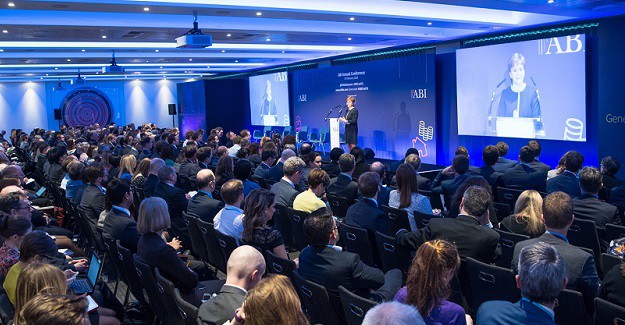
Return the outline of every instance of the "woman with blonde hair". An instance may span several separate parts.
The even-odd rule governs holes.
[[[129,181],[132,179],[137,164],[136,159],[134,155],[128,154],[129,155],[124,155],[121,159],[119,167],[119,172],[117,176],[117,177],[121,179],[125,179]]]
[[[248,293],[242,308],[236,310],[234,318],[230,324],[264,325],[275,324],[308,325],[309,322],[301,308],[301,303],[290,280],[285,276],[272,274],[263,279],[252,289]]]
[[[466,315],[462,307],[447,300],[451,292],[449,284],[460,265],[460,259],[457,248],[454,244],[444,240],[434,240],[426,242],[418,248],[409,273],[406,285],[395,296],[393,300],[415,306],[427,324],[463,324],[472,323],[470,317]]]
[[[536,190],[525,190],[520,195],[515,204],[514,214],[503,219],[500,225],[502,230],[535,238],[541,236],[545,231],[545,226],[542,217],[542,210],[543,200],[541,195]]]

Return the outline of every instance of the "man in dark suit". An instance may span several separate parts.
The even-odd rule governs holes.
[[[517,161],[505,158],[508,153],[509,149],[508,143],[501,141],[497,143],[496,147],[498,151],[498,159],[496,163],[492,167],[498,172],[503,173],[510,168],[512,168],[517,165]]]
[[[459,256],[474,258],[485,263],[492,263],[501,256],[501,249],[499,245],[500,235],[488,226],[490,224],[488,208],[492,202],[491,193],[482,187],[472,186],[465,191],[460,206],[460,213],[455,219],[445,218],[432,218],[427,226],[423,229],[411,232],[402,229],[396,236],[398,244],[405,246],[411,250],[416,251],[420,245],[426,241],[441,238],[457,244]]]
[[[171,221],[171,229],[174,237],[178,237],[185,249],[188,249],[191,245],[191,241],[186,223],[182,215],[182,212],[187,210],[188,200],[184,191],[174,186],[177,180],[177,176],[173,167],[169,166],[165,166],[158,171],[159,183],[156,185],[153,196],[163,198],[167,203]]]
[[[583,165],[584,158],[581,153],[574,151],[569,151],[565,157],[565,170],[562,174],[548,180],[546,184],[546,189],[547,193],[552,193],[558,191],[562,191],[572,197],[579,197],[581,194],[578,176],[577,174]]]
[[[484,148],[482,152],[482,158],[484,162],[484,166],[477,169],[471,171],[471,173],[475,175],[479,175],[486,179],[493,190],[494,193],[496,193],[496,188],[501,182],[502,173],[496,171],[494,167],[497,163],[499,158],[499,152],[496,146],[490,145]]]
[[[432,183],[432,194],[443,194],[445,202],[445,206],[449,208],[453,196],[458,188],[469,176],[467,173],[469,169],[469,158],[466,156],[461,154],[455,156],[452,162],[452,166],[447,167],[438,174]]]
[[[573,206],[571,198],[566,194],[562,192],[554,192],[546,197],[543,202],[543,218],[547,231],[540,237],[520,242],[515,245],[512,264],[512,269],[516,270],[521,250],[525,247],[540,242],[544,242],[554,246],[563,257],[566,268],[566,273],[568,280],[567,288],[581,292],[583,296],[587,310],[591,312],[593,305],[593,301],[596,296],[599,285],[599,280],[593,256],[581,249],[568,243],[566,236],[570,227],[574,220],[573,213]]]
[[[144,184],[143,191],[144,197],[147,198],[153,196],[154,191],[159,181],[158,176],[158,172],[165,166],[165,162],[160,158],[153,158],[150,162],[150,166],[149,173]]]
[[[284,207],[292,207],[294,199],[299,193],[297,185],[301,178],[302,171],[306,165],[303,160],[297,157],[291,157],[284,162],[283,170],[284,176],[279,181],[272,185],[270,191],[275,194],[275,204]]]
[[[111,209],[104,219],[104,225],[103,230],[104,236],[115,240],[119,240],[124,247],[134,253],[136,252],[137,244],[141,236],[137,229],[137,224],[131,216],[129,209],[133,202],[133,196],[129,181],[118,179],[112,179],[107,186],[107,192],[106,196],[112,205]]]
[[[241,308],[245,299],[247,292],[255,286],[261,279],[266,269],[264,258],[257,249],[247,245],[243,245],[236,248],[231,254],[227,263],[227,268],[226,281],[218,294],[202,304],[199,308],[197,320],[198,324],[211,325],[219,325],[232,319],[236,309]]]
[[[266,171],[269,171],[275,161],[277,154],[275,150],[271,149],[263,149],[261,156],[262,161],[255,170],[253,175],[257,178],[265,178]]]
[[[199,165],[201,169],[208,169],[210,166],[211,162],[212,152],[210,147],[205,146],[198,148],[196,155],[196,157],[198,161],[198,165]]]
[[[138,160],[140,161],[145,158],[150,158],[152,155],[151,148],[152,150],[152,141],[150,137],[148,136],[144,136],[144,137],[140,139],[139,143],[141,147],[141,152],[140,150]]]
[[[545,174],[546,175],[551,168],[551,167],[539,161],[539,157],[541,153],[541,146],[537,140],[530,140],[527,145],[532,151],[534,156],[534,160],[529,164],[530,167],[535,170]]]
[[[355,166],[355,159],[353,155],[344,152],[339,159],[339,166],[342,172],[336,177],[331,179],[326,191],[327,194],[346,198],[350,202],[355,201],[358,195],[358,184],[352,180],[352,176]]]
[[[579,174],[579,183],[582,195],[578,198],[573,198],[573,212],[575,217],[579,219],[590,220],[595,222],[600,241],[604,250],[608,248],[609,243],[605,239],[606,224],[621,225],[620,215],[616,206],[607,203],[599,199],[598,193],[602,183],[602,176],[599,170],[593,167],[584,167]]]
[[[599,193],[599,198],[606,200],[610,197],[610,191],[614,188],[625,185],[625,182],[617,178],[616,175],[620,168],[620,162],[615,158],[610,156],[606,156],[601,161],[601,172],[603,176],[602,180],[603,186]]]
[[[516,276],[517,287],[521,290],[522,299],[514,304],[507,301],[488,301],[479,308],[476,320],[476,324],[509,324],[548,325],[555,324],[553,312],[557,298],[561,290],[565,288],[567,284],[565,265],[562,255],[553,246],[546,243],[537,243],[533,245],[524,247],[520,252],[519,272]]]
[[[330,155],[330,159],[331,159],[330,163],[325,163],[321,168],[328,174],[330,178],[334,178],[338,176],[339,175],[341,171],[339,166],[339,162],[338,162],[340,157],[344,152],[344,150],[340,148],[336,147],[331,150]]]
[[[421,163],[421,160],[418,154],[411,154],[407,156],[402,161],[411,165],[415,170],[417,172],[419,171]],[[419,190],[431,191],[432,187],[432,181],[429,179],[420,175],[417,173],[417,184]],[[397,182],[396,180],[396,176],[393,176],[391,183],[392,186],[396,186]]]
[[[292,157],[295,157],[296,155],[294,151],[290,149],[285,149],[282,153],[281,157],[277,164],[269,169],[265,174],[264,178],[273,183],[278,182],[284,175],[283,167],[286,160]]]
[[[199,166],[198,161],[196,157],[197,151],[197,146],[193,145],[188,145],[182,149],[185,156],[185,160],[180,164],[179,172],[178,173],[180,177],[185,177],[192,182],[195,182],[196,177],[198,173],[202,168]]]
[[[224,207],[224,203],[218,200],[213,199],[212,194],[215,189],[215,177],[213,173],[210,169],[202,169],[197,173],[196,182],[198,189],[197,194],[190,199],[186,212],[197,216],[202,220],[207,222],[214,223],[213,219],[218,212]]]
[[[389,199],[392,188],[383,185],[383,181],[386,177],[386,166],[380,162],[377,161],[372,163],[370,167],[370,171],[376,173],[380,177],[379,190],[377,198],[377,201],[380,206],[388,206]]]
[[[92,224],[94,228],[98,221],[100,213],[105,210],[105,191],[102,186],[102,183],[105,179],[105,173],[100,167],[90,166],[85,171],[87,179],[89,183],[82,196],[81,201],[78,207]]]
[[[388,234],[388,220],[386,215],[380,208],[377,199],[379,188],[379,178],[378,174],[371,172],[366,172],[359,177],[358,184],[358,189],[363,197],[360,201],[354,204],[348,208],[345,218],[343,222],[349,225],[359,227],[367,230],[371,240],[375,243],[375,231]]]
[[[338,316],[343,314],[337,287],[342,286],[360,296],[379,301],[386,301],[392,299],[401,286],[402,275],[400,270],[395,269],[389,271],[385,274],[379,269],[364,264],[357,254],[342,251],[340,247],[335,246],[339,237],[338,227],[330,211],[325,208],[314,211],[304,222],[304,232],[309,244],[301,253],[299,257],[299,267],[297,271],[303,278],[324,286],[327,290],[332,304]]]
[[[534,160],[534,155],[532,151],[527,145],[521,148],[519,155],[519,164],[505,172],[502,177],[503,184],[505,187],[523,190],[535,190],[540,192],[544,192],[546,188],[546,174],[532,169],[529,164]]]

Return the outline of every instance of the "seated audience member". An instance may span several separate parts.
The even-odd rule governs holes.
[[[378,231],[385,234],[388,234],[388,216],[382,211],[377,202],[377,194],[379,190],[379,178],[378,174],[371,172],[366,172],[359,177],[358,182],[358,189],[363,198],[359,201],[348,208],[344,222],[349,225],[359,227],[367,230],[372,243],[375,242],[375,232]]]
[[[234,177],[242,182],[243,186],[243,193],[246,197],[251,191],[261,187],[256,183],[249,179],[251,175],[252,171],[253,163],[246,159],[240,159],[235,163],[234,170]]]
[[[545,233],[545,225],[542,216],[543,198],[539,193],[533,190],[526,190],[521,193],[516,202],[513,214],[504,218],[500,224],[501,229],[508,232],[524,235],[533,238],[539,237]]]
[[[150,164],[150,158],[144,158],[138,164],[132,179],[131,181],[131,185],[134,189],[133,193],[134,192],[140,192],[134,195],[140,194],[141,199],[144,197],[143,190],[146,181],[149,174]]]
[[[308,325],[309,322],[301,307],[301,302],[289,278],[282,275],[271,274],[262,280],[253,288],[248,293],[243,306],[235,311],[234,317],[230,323],[231,325],[254,324],[278,324],[301,325]]]
[[[159,158],[151,158],[150,165],[149,174],[146,179],[143,189],[144,197],[152,197],[156,186],[159,182],[158,173],[165,165],[164,159]]]
[[[532,168],[529,164],[534,161],[534,155],[532,151],[528,146],[525,146],[520,149],[519,157],[519,164],[505,171],[502,177],[503,185],[508,188],[512,188],[522,190],[535,190],[540,192],[544,192],[546,188],[546,172],[543,173]]]
[[[398,161],[391,164],[389,170],[394,173],[401,164],[406,163],[406,159],[408,156],[413,154],[419,156],[420,154],[418,149],[414,148],[411,147],[406,150],[405,155],[403,159]]]
[[[390,194],[393,189],[383,184],[386,178],[386,166],[380,162],[377,161],[372,163],[370,167],[370,171],[376,173],[380,178],[380,182],[379,187],[380,189],[378,195],[378,201],[379,205],[384,206],[388,206],[389,204]]]
[[[19,248],[25,236],[32,231],[32,225],[29,219],[18,216],[10,216],[4,213],[0,213],[0,236],[5,239],[0,249],[0,276],[6,277],[7,274],[10,268],[19,261]]]
[[[334,178],[338,176],[341,172],[339,165],[339,159],[342,154],[344,154],[344,150],[340,148],[336,147],[337,148],[333,148],[330,152],[330,157],[331,161],[329,163],[323,164],[321,168],[328,174],[330,178]]]
[[[124,179],[130,181],[131,181],[137,164],[136,157],[132,154],[126,154],[121,158],[119,172],[115,176],[120,179]]]
[[[86,298],[81,296],[61,295],[54,295],[45,293],[37,295],[24,305],[19,316],[23,320],[23,324],[36,325],[81,325],[90,323],[88,320],[88,316],[87,312],[88,302]]]
[[[610,270],[606,272],[601,285],[599,289],[598,297],[618,305],[625,308],[625,263],[621,262],[619,265],[615,266]]]
[[[60,187],[61,182],[65,175],[61,163],[67,156],[67,150],[65,146],[61,146],[59,147],[55,147],[49,150],[47,155],[49,163],[48,171],[44,170],[45,174],[52,184],[58,187]]]
[[[381,270],[364,264],[357,254],[341,251],[341,247],[335,246],[339,238],[338,226],[331,213],[326,207],[313,212],[304,222],[304,233],[309,244],[300,254],[300,264],[297,272],[304,278],[323,286],[327,289],[331,302],[337,313],[342,319],[342,310],[338,291],[338,287],[341,286],[363,297],[381,302],[391,300],[400,287],[402,278],[401,271],[394,269],[384,274]]]
[[[293,209],[310,213],[320,208],[325,208],[326,206],[325,202],[320,198],[324,196],[327,186],[329,185],[330,179],[326,172],[320,169],[313,169],[308,176],[308,184],[309,186],[307,190],[297,195],[293,202]]]
[[[362,325],[425,325],[423,319],[416,308],[412,306],[399,303],[394,301],[392,302],[385,302],[375,306],[368,311],[367,312],[363,320]]]
[[[284,176],[279,181],[272,185],[270,190],[275,196],[275,203],[280,206],[285,207],[292,207],[294,199],[299,193],[297,184],[298,184],[302,175],[302,170],[305,166],[304,161],[297,157],[291,157],[284,162],[283,170]]]
[[[159,182],[156,186],[154,191],[153,196],[162,198],[166,201],[169,212],[168,218],[169,216],[171,219],[171,229],[174,236],[180,239],[184,248],[187,249],[191,244],[191,240],[188,231],[188,227],[182,215],[182,212],[187,210],[188,203],[188,199],[183,190],[180,189],[174,186],[177,180],[177,175],[173,167],[169,166],[165,166],[158,171]]]
[[[602,180],[602,176],[599,170],[593,167],[584,167],[579,174],[579,186],[581,190],[581,197],[572,199],[573,205],[573,213],[575,218],[594,221],[603,250],[607,250],[609,243],[605,238],[606,224],[621,225],[620,215],[617,207],[603,201],[598,198],[598,193],[601,188]]]
[[[472,170],[472,173],[483,177],[487,180],[491,188],[495,190],[501,181],[501,177],[503,173],[495,171],[494,167],[498,161],[499,157],[499,153],[497,147],[492,145],[489,145],[484,148],[482,152],[482,159],[485,165],[477,169]]]
[[[573,214],[573,205],[570,197],[566,194],[562,192],[554,192],[546,197],[543,202],[543,217],[545,224],[546,232],[540,237],[520,242],[515,245],[513,257],[512,268],[516,269],[520,253],[523,248],[539,242],[547,243],[554,246],[557,251],[562,255],[566,269],[566,275],[568,279],[568,283],[567,288],[581,292],[583,295],[587,310],[591,312],[593,304],[593,299],[596,297],[599,284],[599,281],[593,255],[584,251],[576,246],[569,244],[566,236],[571,225],[574,219]]]
[[[355,147],[354,147],[350,150],[350,154],[354,156],[355,160],[355,164],[354,171],[352,175],[353,178],[356,179],[362,174],[366,172],[369,172],[370,167],[369,164],[366,164],[363,149],[357,146]]]
[[[432,183],[432,188],[431,190],[433,194],[443,194],[445,202],[445,206],[449,209],[451,200],[457,189],[469,176],[467,173],[469,169],[469,160],[467,156],[461,154],[455,156],[452,162],[452,166],[447,167],[438,174]]]
[[[210,167],[216,167],[220,158],[228,155],[228,148],[224,146],[219,146],[215,151],[215,155],[212,156],[211,160]]]
[[[212,150],[210,147],[206,146],[207,147],[200,147],[196,153],[196,157],[198,161],[198,166],[202,169],[206,169],[210,167],[212,158]]]
[[[197,174],[202,168],[198,165],[198,160],[196,157],[198,149],[196,145],[189,145],[183,148],[184,160],[180,165],[179,171],[179,175],[187,178],[192,181],[194,181]]]
[[[276,151],[271,149],[263,149],[261,155],[262,162],[256,168],[254,172],[254,177],[259,178],[265,178],[265,175],[268,170],[272,167],[274,162],[275,162],[277,155]]]
[[[226,281],[218,294],[202,304],[199,308],[197,320],[199,324],[209,325],[222,324],[231,319],[236,309],[241,308],[248,292],[262,279],[266,269],[265,261],[263,255],[251,246],[244,245],[236,248],[229,257],[227,264]]]
[[[151,158],[152,154],[152,140],[149,136],[145,136],[147,137],[144,137],[139,140],[139,144],[141,148],[138,158],[140,160],[142,160],[146,158]]]
[[[218,211],[212,221],[216,230],[224,234],[234,237],[238,244],[243,232],[243,215],[244,211],[240,208],[244,198],[242,181],[234,179],[225,183],[222,187],[221,195],[226,204],[220,211]]]
[[[70,164],[68,170],[69,180],[66,185],[66,195],[65,195],[67,199],[71,199],[75,197],[78,190],[83,184],[81,174],[85,169],[85,165],[80,162],[74,162]]]
[[[527,145],[531,150],[533,154],[534,158],[532,162],[528,164],[531,168],[542,173],[546,175],[551,168],[547,165],[539,161],[539,157],[541,153],[541,146],[537,140],[530,140]]]
[[[86,176],[90,184],[85,189],[80,203],[78,207],[83,213],[86,218],[93,224],[96,224],[99,218],[100,213],[105,210],[105,191],[102,184],[106,179],[105,173],[100,167],[91,166],[86,168]]]
[[[547,180],[549,180],[563,174],[566,169],[565,164],[565,163],[567,155],[568,155],[573,151],[568,151],[559,159],[558,164],[555,169],[550,170],[547,174]]]
[[[272,166],[270,169],[265,172],[264,177],[267,180],[272,183],[278,182],[285,175],[283,170],[285,162],[290,158],[296,156],[295,152],[291,149],[286,149],[282,151],[281,157],[276,165]]]
[[[355,167],[354,156],[346,153],[340,156],[339,160],[340,174],[336,177],[331,179],[328,187],[326,190],[327,194],[345,198],[350,202],[354,202],[358,195],[358,183],[353,181],[352,176]]]
[[[425,228],[415,232],[401,231],[396,235],[398,243],[416,251],[423,242],[435,239],[443,239],[456,244],[460,256],[474,258],[485,263],[492,263],[502,255],[499,243],[500,236],[495,230],[488,228],[489,220],[488,207],[493,201],[489,190],[476,186],[472,186],[465,191],[460,205],[460,213],[455,219],[445,218],[432,218]]]
[[[433,213],[431,205],[428,198],[418,193],[417,176],[416,172],[412,166],[406,163],[399,165],[396,173],[397,179],[398,189],[390,191],[389,206],[393,208],[403,209],[407,211],[411,229],[413,231],[418,229],[413,215],[415,211],[430,215]]]
[[[138,242],[141,236],[137,229],[137,225],[129,210],[133,202],[133,192],[128,181],[119,179],[114,179],[108,183],[106,198],[111,207],[104,220],[103,227],[103,235],[114,240],[119,240],[121,244],[132,252],[136,252]]]
[[[447,218],[456,218],[460,212],[460,204],[462,200],[464,193],[469,187],[474,186],[478,186],[483,188],[487,190],[492,193],[490,186],[484,178],[480,176],[470,176],[461,184],[452,198],[450,205],[451,205],[447,214]],[[491,203],[488,208],[490,225],[486,225],[490,227],[494,225],[498,224],[498,222],[496,214],[497,214],[493,204]]]
[[[261,165],[262,161],[260,154],[260,147],[259,143],[255,142],[249,144],[247,148],[250,152],[248,159],[252,162],[255,167]]]
[[[450,282],[460,265],[460,258],[456,247],[453,243],[443,240],[432,240],[424,243],[417,251],[410,269],[406,286],[400,289],[393,300],[415,306],[427,324],[465,324],[471,320],[462,307],[447,300],[451,293]]]
[[[301,173],[302,175],[300,179],[299,185],[301,190],[304,191],[308,189],[308,176],[312,170],[316,169],[320,169],[322,163],[321,160],[321,155],[317,152],[311,152],[305,155],[301,155],[301,159],[304,161],[305,165]],[[301,153],[301,148],[300,151]]]
[[[234,162],[232,158],[227,155],[223,155],[225,156],[220,157],[218,161],[217,165],[215,169],[216,181],[216,187],[219,188],[226,182],[234,177],[233,172],[234,166]]]
[[[262,253],[268,250],[277,256],[284,259],[289,259],[285,247],[283,239],[279,231],[269,226],[268,223],[273,217],[275,210],[275,195],[270,191],[263,189],[258,189],[251,192],[249,196],[245,198],[242,236],[240,242],[254,247]]]
[[[224,203],[213,198],[213,193],[215,189],[216,181],[213,172],[209,169],[201,169],[195,178],[196,184],[198,189],[197,194],[190,199],[187,208],[187,213],[192,214],[200,218],[201,220],[212,223],[215,216],[224,206]],[[222,199],[224,189],[222,185],[221,193]]]
[[[235,136],[231,138],[232,142],[232,146],[229,147],[228,151],[228,155],[233,158],[236,157],[237,152],[241,149],[241,143],[242,139],[240,136],[236,136],[235,134]]]
[[[147,264],[158,269],[162,276],[173,282],[176,287],[180,289],[184,296],[189,297],[188,301],[194,301],[193,291],[198,284],[198,279],[206,278],[207,272],[207,268],[203,262],[193,260],[189,260],[186,264],[181,260],[178,254],[182,246],[180,241],[175,238],[168,243],[163,239],[163,232],[170,227],[170,217],[166,202],[162,198],[154,197],[143,200],[139,208],[139,213],[137,225],[138,230],[142,235],[137,245],[137,256]]]
[[[625,184],[622,180],[618,179],[615,175],[619,171],[620,167],[620,162],[615,158],[610,156],[606,156],[601,161],[601,173],[603,177],[602,179],[603,183],[603,187],[608,191],[614,188]]]
[[[501,141],[496,144],[498,152],[498,159],[496,163],[492,166],[496,172],[503,173],[510,168],[512,168],[517,165],[517,161],[506,158],[504,157],[508,154],[509,148],[508,143]]]
[[[421,159],[418,154],[409,154],[405,159],[405,163],[409,164],[414,168],[417,173],[417,183],[419,190],[426,191],[431,191],[432,187],[432,181],[429,179],[418,174],[421,164]],[[396,175],[391,182],[392,184],[396,184]]]
[[[565,171],[560,175],[548,180],[546,184],[546,189],[547,193],[552,193],[557,191],[561,191],[572,197],[577,197],[581,196],[578,174],[583,165],[584,158],[579,152],[571,151],[566,155],[565,162]]]
[[[564,258],[555,247],[543,242],[539,242],[529,246],[525,246],[519,253],[518,270],[516,277],[517,286],[521,291],[522,299],[515,304],[507,301],[486,301],[479,309],[477,313],[477,324],[525,324],[529,325],[544,324],[555,324],[554,311],[556,300],[561,290],[566,287],[567,281]]]

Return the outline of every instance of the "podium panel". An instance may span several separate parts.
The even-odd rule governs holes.
[[[340,123],[338,118],[331,118],[329,119],[330,125],[330,147],[333,148],[340,147]]]
[[[535,138],[536,134],[536,130],[535,123],[537,119],[535,118],[502,117],[496,117],[496,130],[497,136],[503,137],[520,138]]]

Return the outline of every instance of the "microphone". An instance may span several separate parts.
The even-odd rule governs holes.
[[[531,75],[530,79],[532,82],[534,86],[535,87],[536,87],[536,83]]]
[[[505,76],[499,83],[498,83],[496,88],[499,88],[506,80]]]

